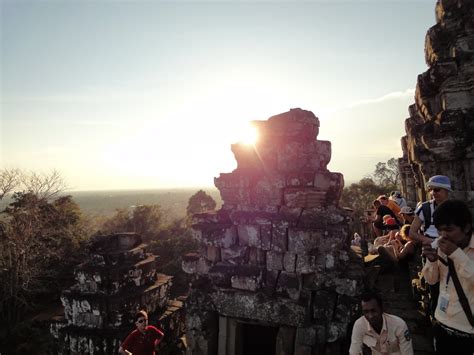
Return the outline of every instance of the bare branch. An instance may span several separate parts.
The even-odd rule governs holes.
[[[21,171],[18,169],[2,169],[0,172],[0,200],[2,200],[5,195],[9,193],[14,191],[21,183]]]
[[[57,170],[54,170],[49,173],[40,173],[32,172],[28,174],[22,174],[22,183],[27,191],[35,195],[39,198],[43,198],[47,199],[51,198],[64,191],[67,187],[63,179],[60,174]]]

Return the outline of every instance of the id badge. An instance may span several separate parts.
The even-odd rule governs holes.
[[[438,301],[438,304],[439,310],[445,313],[446,313],[449,303],[449,299],[447,294],[445,293],[440,293]]]

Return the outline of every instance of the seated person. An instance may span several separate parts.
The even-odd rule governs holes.
[[[414,218],[414,210],[410,207],[406,206],[402,208],[401,209],[400,214],[403,220],[404,224],[410,224],[413,222]]]
[[[373,222],[373,228],[375,236],[378,237],[382,235],[384,227],[383,220],[384,215],[388,215],[396,219],[396,216],[394,212],[388,207],[384,205],[378,200],[374,200],[373,205],[375,209],[375,215],[371,217],[371,221]]]
[[[391,261],[395,263],[401,261],[410,259],[415,253],[416,247],[416,242],[409,237],[409,231],[410,225],[407,224],[402,227],[400,231],[390,235],[390,237],[386,243],[377,247],[377,250],[380,255]]]

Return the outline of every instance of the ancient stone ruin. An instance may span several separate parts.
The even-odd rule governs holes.
[[[200,252],[186,255],[183,261],[183,268],[191,277],[191,288],[186,305],[186,334],[189,354],[332,354],[343,353],[349,324],[356,311],[363,273],[360,259],[350,253],[348,230],[349,216],[337,206],[343,187],[343,174],[328,171],[327,166],[331,157],[331,142],[317,140],[319,120],[312,112],[299,109],[292,110],[265,120],[252,122],[259,132],[259,140],[254,146],[238,143],[231,146],[238,165],[234,172],[222,174],[214,181],[221,194],[223,205],[219,211],[194,215],[193,222],[194,235],[201,243]]]
[[[429,69],[418,76],[415,98],[415,103],[409,107],[410,117],[405,121],[406,136],[401,139],[404,156],[400,161],[403,189],[408,199],[414,203],[425,199],[425,183],[430,176],[443,173],[451,178],[454,191],[452,196],[466,201],[474,213],[474,42],[474,2],[470,0],[439,0],[436,5],[436,24],[427,31],[425,42],[425,59]]]
[[[133,318],[136,312],[141,309],[147,309],[152,326],[158,320],[166,335],[163,348],[179,349],[179,341],[184,332],[184,314],[181,301],[169,299],[172,276],[157,273],[157,256],[147,253],[146,246],[139,235],[134,233],[123,233],[111,235],[95,237],[90,248],[90,259],[79,266],[75,272],[76,283],[62,293],[61,299],[64,309],[64,317],[52,323],[51,330],[57,341],[58,354],[116,354],[120,344],[129,332],[134,329]]]

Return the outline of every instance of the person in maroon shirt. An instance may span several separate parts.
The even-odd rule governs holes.
[[[155,327],[148,324],[148,315],[146,311],[142,310],[135,315],[135,324],[137,328],[129,334],[119,348],[119,354],[124,355],[155,355],[156,348],[163,338],[164,334],[162,331]]]

